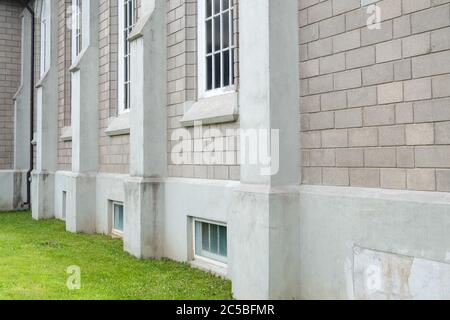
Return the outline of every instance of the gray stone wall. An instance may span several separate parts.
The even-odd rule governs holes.
[[[301,64],[301,111],[302,183],[307,184],[404,189],[426,191],[450,191],[450,16],[449,0],[385,0],[381,1],[355,0],[299,0],[299,11]],[[368,3],[379,6],[382,21],[379,29],[369,30],[366,22],[372,14],[367,13]]]
[[[15,1],[9,0],[1,0],[0,3],[0,169],[13,169],[14,145],[14,110],[13,97],[19,88],[20,83],[21,61],[21,17],[22,8]]]

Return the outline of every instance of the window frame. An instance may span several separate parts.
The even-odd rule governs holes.
[[[125,207],[123,202],[115,201],[111,201],[111,208],[112,212],[111,216],[112,218],[111,229],[111,233],[116,236],[121,237],[123,237],[124,231],[125,230],[120,230],[115,228],[115,213],[116,215],[115,208],[117,206],[121,206],[122,208],[122,217],[123,229],[125,226]]]
[[[75,62],[83,50],[83,11],[83,0],[72,0],[72,62]]]
[[[137,8],[137,0],[119,0],[118,3],[118,72],[118,113],[119,115],[130,111],[131,103],[130,104],[131,88],[131,52],[130,43],[127,41],[125,45],[125,33],[130,34],[138,19]],[[125,27],[125,22],[126,18],[125,13],[125,5],[127,4],[132,5],[132,18],[131,16],[132,23]],[[126,97],[125,93],[126,89],[128,92],[128,103],[126,103],[125,98]]]
[[[42,0],[41,4],[40,21],[40,74],[41,80],[46,74],[50,70],[51,61],[51,0]]]
[[[228,227],[226,223],[217,222],[199,218],[192,218],[192,232],[193,244],[192,248],[193,252],[193,257],[195,261],[201,261],[213,265],[224,268],[228,268]],[[227,240],[226,246],[227,246],[227,257],[219,256],[219,260],[212,257],[208,257],[197,253],[196,243],[197,239],[196,238],[197,234],[196,229],[196,224],[199,223],[212,225],[226,228]],[[218,244],[220,248],[220,244],[218,243]]]
[[[230,13],[229,17],[230,21],[229,26],[231,32],[229,32],[229,48],[224,50],[222,47],[223,43],[221,40],[219,52],[213,48],[212,50],[212,56],[220,52],[221,55],[223,51],[229,50],[230,54],[230,85],[214,89],[207,90],[207,71],[206,62],[208,53],[206,53],[206,0],[197,0],[197,10],[198,14],[197,21],[197,28],[198,48],[197,56],[198,70],[197,75],[198,79],[198,98],[203,99],[234,92],[236,91],[236,88],[234,66],[236,51],[236,45],[234,37],[235,32],[234,21],[234,17],[236,12],[236,8],[234,0],[229,0],[229,9],[222,11],[221,9],[218,14],[212,13],[212,17],[219,15],[226,11]],[[221,57],[221,76],[223,73],[223,63]],[[214,75],[214,61],[213,63],[212,69]],[[214,40],[214,32],[212,28],[213,38]],[[214,76],[213,78],[213,87],[214,85]],[[222,80],[221,78],[221,85],[223,85]],[[221,30],[223,26],[221,22]],[[219,1],[222,5],[222,0]]]

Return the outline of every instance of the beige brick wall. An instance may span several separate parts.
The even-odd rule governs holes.
[[[183,165],[177,165],[172,162],[172,149],[178,141],[172,141],[171,137],[174,130],[181,128],[180,121],[183,116],[184,110],[183,106],[185,102],[197,100],[197,0],[167,0],[168,46],[168,106],[167,110],[168,116],[167,122],[168,128],[168,170],[169,176],[176,177],[227,180],[240,180],[240,169],[238,163],[239,150],[238,137],[234,135],[226,135],[227,129],[239,129],[239,122],[218,125],[204,126],[203,130],[217,129],[221,132],[204,138],[195,136],[193,128],[189,129],[193,139],[187,143],[192,144],[193,151],[190,156],[191,161]],[[205,165],[201,160],[202,154],[198,145],[209,146],[220,141],[235,141],[226,148],[218,148],[213,155],[222,160],[216,165]],[[236,9],[235,20],[235,42],[238,46],[238,15]],[[236,86],[238,87],[238,50],[237,48],[235,63]],[[225,161],[227,156],[234,160],[229,162]],[[234,0],[237,9],[238,1]]]
[[[362,3],[375,2],[363,0],[299,0],[299,19],[300,25],[301,111],[302,180],[304,184],[385,188],[450,192],[450,5],[449,0],[385,0],[376,2],[381,9],[381,30],[369,30],[365,24],[368,18],[367,7],[361,7]]]
[[[0,169],[12,169],[14,160],[14,107],[12,98],[19,88],[20,82],[21,63],[20,59],[21,55],[21,16],[22,9],[15,1],[7,0],[1,0],[0,3]]]
[[[71,74],[69,70],[72,62],[71,59],[71,49],[72,45],[71,40],[71,31],[68,27],[68,23],[70,16],[70,7],[72,4],[72,0],[58,1],[58,89],[59,113],[58,117],[59,135],[61,137],[63,128],[71,125]],[[71,170],[72,154],[72,143],[70,142],[59,141],[58,146],[58,161],[60,170]]]
[[[110,117],[117,116],[118,108],[117,96],[118,58],[118,0],[100,0],[99,21],[100,25],[99,30],[99,47],[100,53],[99,74],[100,80],[99,103],[99,160],[100,158],[99,168],[101,172],[112,173],[129,173],[129,135],[110,137],[105,134],[105,130],[108,126],[108,121]]]

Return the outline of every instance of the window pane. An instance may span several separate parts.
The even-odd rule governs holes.
[[[216,225],[210,225],[210,252],[216,254],[220,253],[219,252],[219,245],[218,240],[219,242],[218,226]]]
[[[214,18],[214,50],[216,51],[220,50],[220,42],[221,36],[220,31],[221,33],[220,24],[220,16],[218,16]]]
[[[206,0],[206,17],[210,17],[212,14],[212,1],[214,0]]]
[[[222,9],[223,11],[228,9],[229,7],[229,2],[230,0],[222,0]],[[231,0],[232,1],[234,0]]]
[[[210,250],[209,241],[209,225],[205,223],[202,223],[202,230],[201,234],[202,238],[202,250],[208,251]]]
[[[221,86],[221,55],[222,54],[218,53],[214,55],[214,88],[220,88]]]
[[[207,57],[207,66],[206,70],[207,74],[207,90],[211,90],[213,86],[213,75],[212,77],[213,69],[212,65],[213,60],[212,56],[208,56],[210,57]]]
[[[214,14],[215,14],[219,13],[221,9],[220,8],[220,4],[221,0],[214,0]]]
[[[227,255],[227,228],[223,226],[220,226],[219,229],[219,254],[222,256],[226,257]]]
[[[206,37],[207,53],[211,53],[212,51],[212,20],[208,20],[206,23]]]
[[[197,221],[195,223],[195,254],[196,254],[200,255],[202,251],[202,245],[201,233],[202,223]]]
[[[223,60],[222,58],[223,64],[223,86],[229,86],[230,84],[230,56],[229,51],[225,51],[224,53],[223,51]]]
[[[231,53],[231,64],[230,68],[231,72],[231,84],[234,84],[234,50],[232,50]]]
[[[114,229],[119,231],[123,231],[123,205],[119,205],[115,204],[114,207]]]
[[[230,32],[229,25],[230,27],[229,17],[229,13],[227,12],[223,14],[222,20],[223,24],[222,29],[222,41],[223,43],[222,48],[224,48],[224,49],[229,47],[230,34],[229,30]]]

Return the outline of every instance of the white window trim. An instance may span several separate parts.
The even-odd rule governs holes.
[[[117,201],[111,201],[111,216],[112,220],[111,225],[111,234],[118,237],[122,238],[124,234],[124,232],[116,229],[114,228],[115,220],[115,206],[118,205],[123,207],[123,213],[124,217],[123,218],[125,217],[125,210],[124,203]]]
[[[83,50],[84,42],[83,36],[84,31],[83,18],[83,0],[72,0],[72,58],[72,63],[75,63],[78,57]],[[78,46],[78,40],[82,41],[81,42],[81,47]],[[77,32],[79,26],[80,33]]]
[[[125,98],[124,87],[125,78],[124,71],[124,54],[125,50],[124,45],[124,8],[125,0],[119,0],[118,3],[118,64],[118,113],[119,115],[130,111],[130,108],[126,108],[124,104],[124,96]],[[134,0],[134,5],[136,6],[136,2]],[[135,6],[134,13],[136,10]],[[137,17],[134,18],[137,20]]]
[[[40,17],[41,21],[40,22],[41,29],[40,38],[41,36],[40,43],[41,46],[40,51],[40,75],[42,80],[50,69],[51,61],[51,15],[51,0],[42,0],[42,4]]]
[[[226,269],[228,268],[228,263],[226,263],[206,257],[202,256],[196,254],[196,222],[204,223],[221,226],[226,227],[228,233],[228,228],[227,224],[214,221],[207,220],[198,218],[193,218],[192,221],[192,230],[193,246],[192,246],[194,261],[197,261],[215,266]],[[228,262],[228,242],[227,244],[227,258],[226,256],[227,262]],[[227,234],[227,238],[228,240],[228,236]]]
[[[206,90],[206,53],[206,30],[205,26],[206,12],[206,0],[197,0],[197,9],[198,15],[197,24],[198,32],[197,30],[198,44],[197,60],[198,66],[198,99],[204,99],[221,95],[235,92],[236,88],[235,83],[229,86],[211,90]],[[230,0],[230,6],[234,6],[234,0]],[[234,18],[232,18],[232,23],[234,23]],[[234,37],[233,33],[230,37]]]

